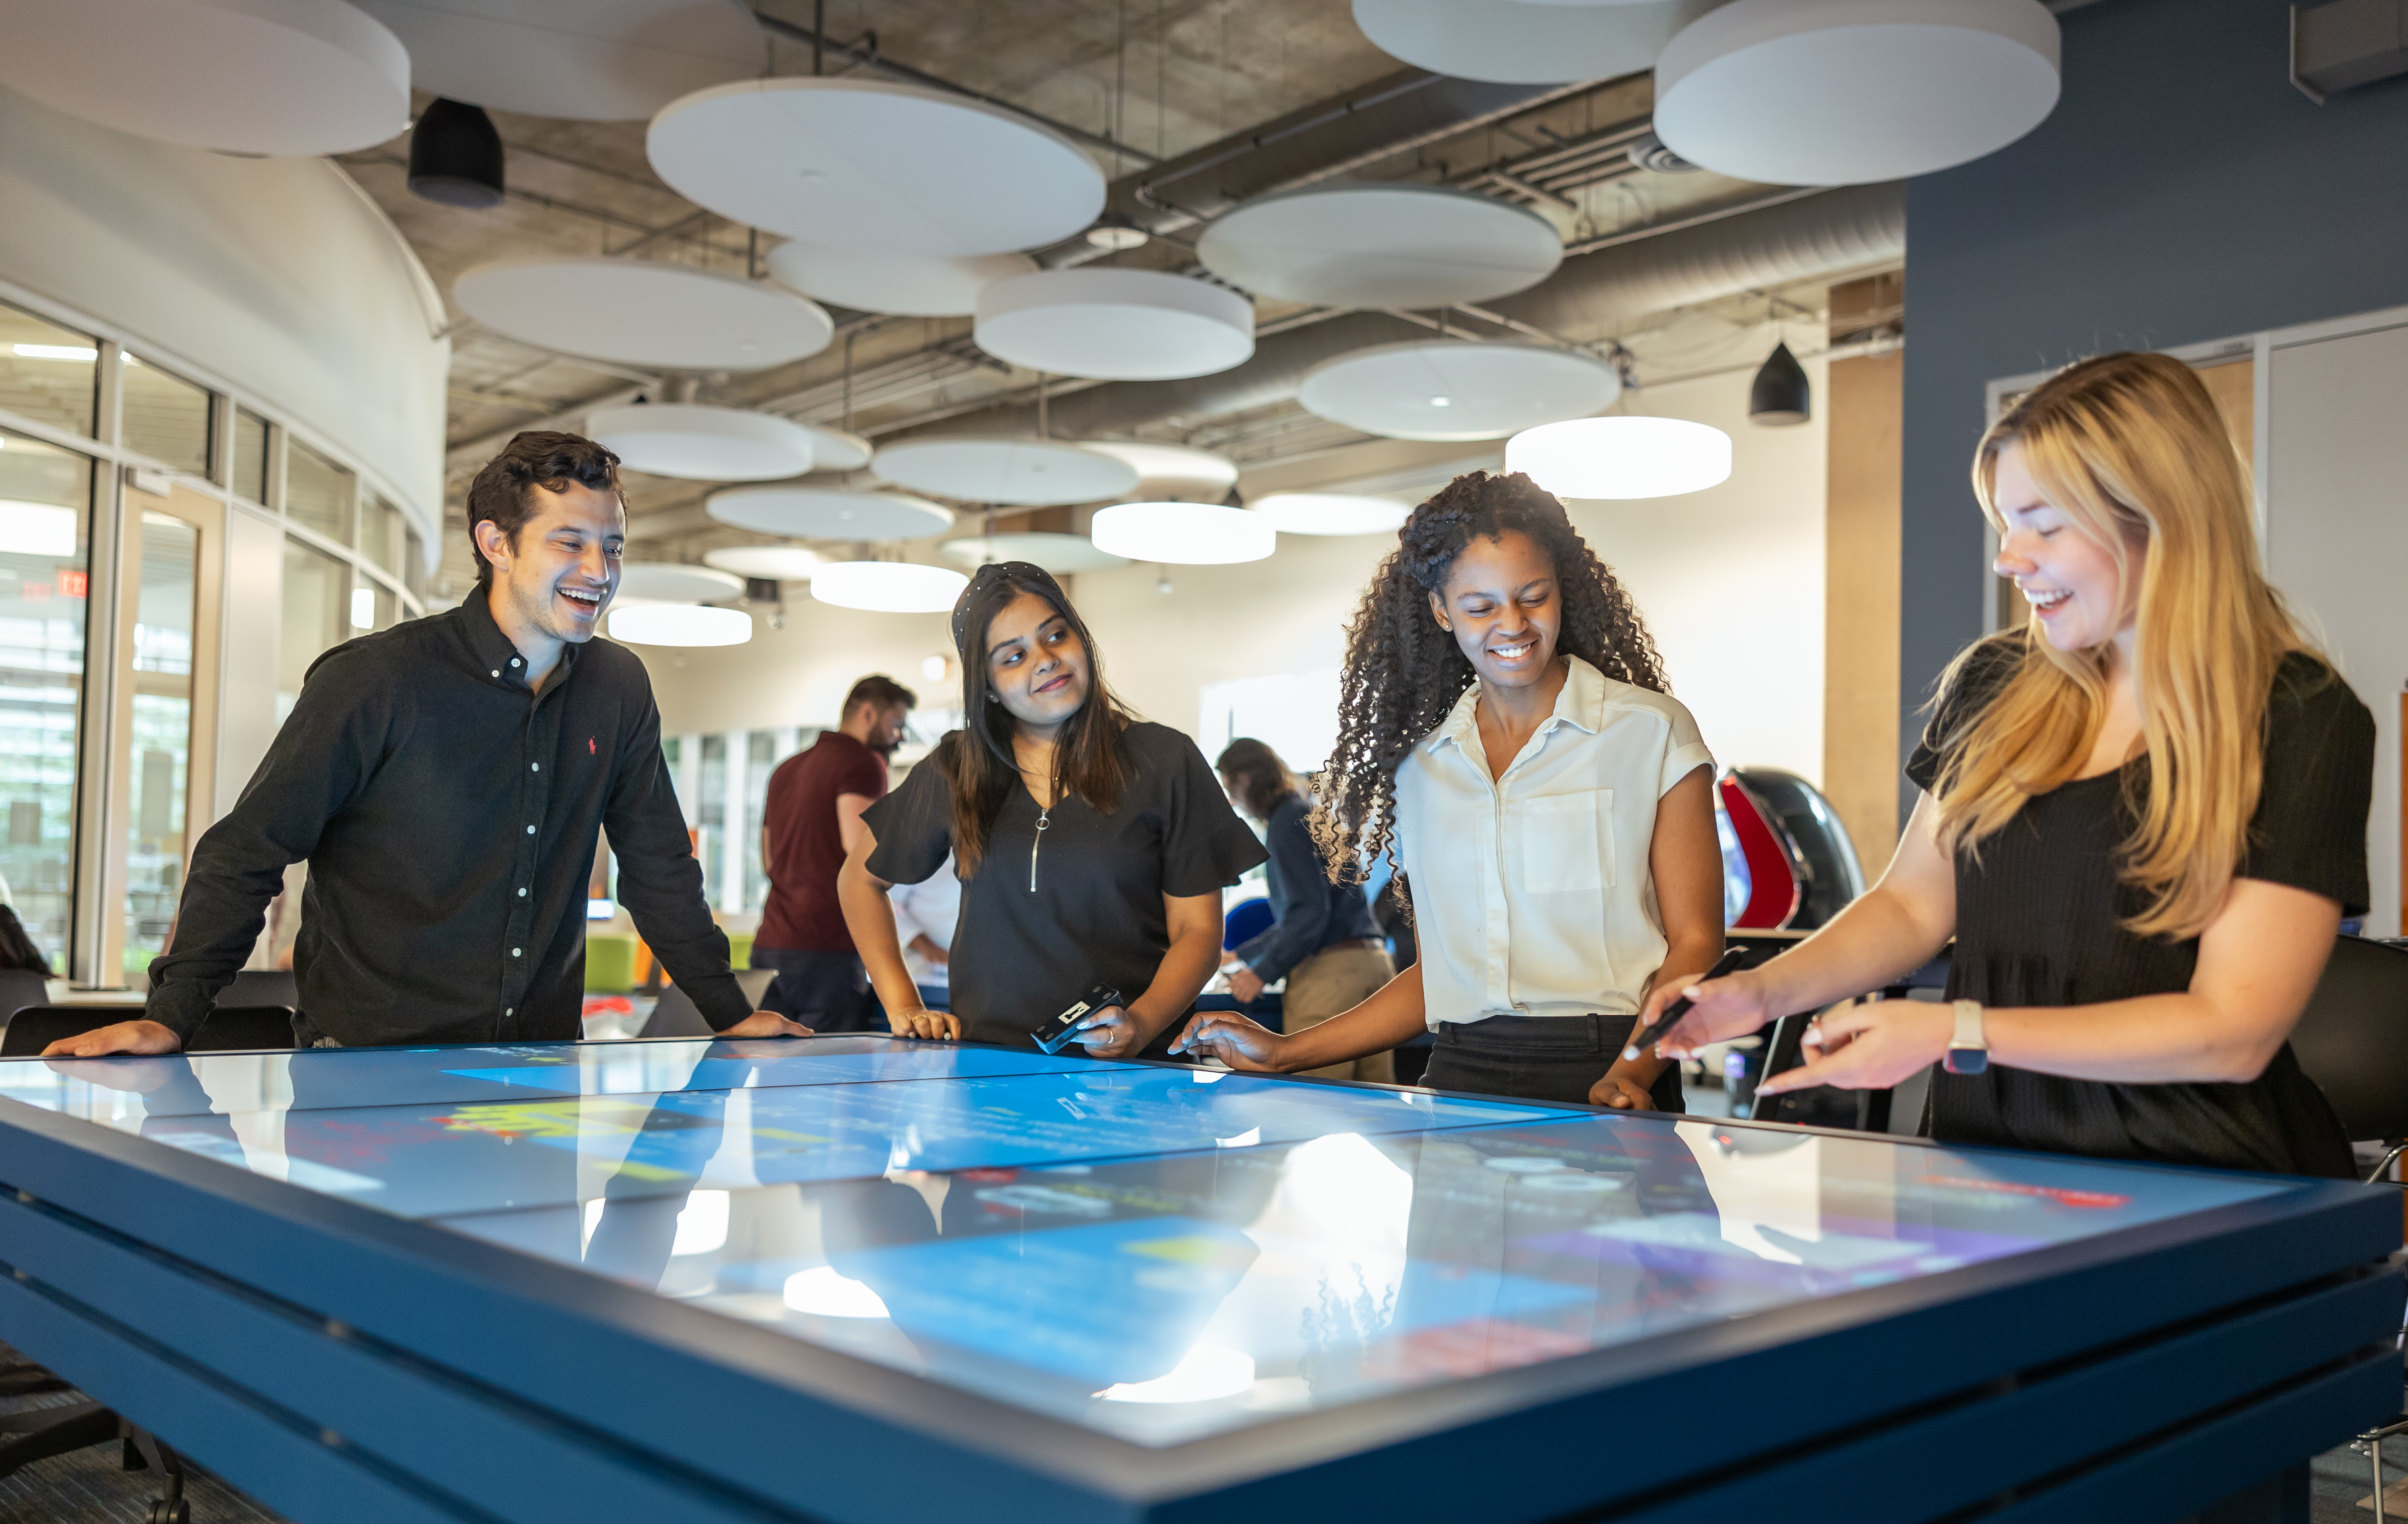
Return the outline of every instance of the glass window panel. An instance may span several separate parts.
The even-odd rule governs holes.
[[[96,389],[96,342],[92,338],[57,326],[12,308],[0,305],[0,407],[34,420],[86,436],[93,434]]]
[[[285,545],[280,636],[277,705],[280,723],[290,714],[309,665],[323,652],[351,636],[349,601],[350,569],[347,564],[292,539]]]
[[[127,871],[122,970],[128,987],[147,990],[150,961],[165,950],[177,906],[186,857],[186,802],[190,752],[197,528],[167,514],[142,514],[133,647],[129,655],[132,728],[128,752]]]
[[[707,900],[715,909],[732,908],[722,906],[724,881],[722,850],[726,818],[726,761],[728,737],[724,733],[702,736],[699,748],[701,768],[698,794],[697,829],[697,854],[703,869]]]
[[[284,511],[295,522],[346,545],[351,542],[350,515],[352,491],[352,473],[297,441],[288,443]]]
[[[379,496],[370,498],[364,510],[360,548],[376,568],[399,575],[406,553],[404,516],[396,507]]]
[[[775,731],[755,730],[749,732],[745,783],[747,800],[745,818],[752,827],[744,833],[744,910],[758,911],[766,905],[767,881],[761,860],[761,827],[766,821],[766,798],[769,776],[777,762]]]
[[[233,467],[231,485],[237,494],[256,503],[267,504],[269,433],[267,421],[247,410],[237,409],[233,432]]]
[[[426,593],[424,543],[415,529],[405,526],[404,535],[405,543],[403,564],[401,570],[406,590],[412,596],[423,599]]]
[[[198,476],[207,476],[208,467],[210,395],[205,389],[165,372],[129,352],[122,355],[121,440],[124,447],[149,456],[165,466]]]
[[[88,457],[0,431],[0,812],[7,828],[0,840],[0,870],[22,922],[56,971],[64,972],[71,905],[77,766],[88,600],[88,531],[93,468]]]

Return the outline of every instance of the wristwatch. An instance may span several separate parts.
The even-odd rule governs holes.
[[[1955,1016],[1955,1029],[1942,1059],[1944,1070],[1953,1074],[1968,1075],[1982,1073],[1987,1067],[1988,1054],[1983,1028],[1983,1006],[1976,1000],[1961,999],[1953,1002]]]

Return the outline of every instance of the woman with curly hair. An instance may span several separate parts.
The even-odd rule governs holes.
[[[1723,945],[1721,862],[1712,812],[1713,762],[1686,709],[1669,696],[1657,652],[1629,595],[1575,531],[1558,501],[1523,476],[1471,472],[1416,508],[1351,623],[1337,743],[1324,772],[1314,834],[1334,872],[1355,874],[1378,854],[1398,861],[1412,894],[1421,959],[1355,1008],[1293,1037],[1271,1033],[1234,1014],[1199,1015],[1179,1044],[1241,1069],[1294,1072],[1383,1051],[1430,1028],[1438,1040],[1424,1083],[1434,1088],[1662,1111],[1681,1109],[1678,1071],[1652,1055],[1623,1060],[1620,1051],[1651,988],[1684,985],[1713,965]]]

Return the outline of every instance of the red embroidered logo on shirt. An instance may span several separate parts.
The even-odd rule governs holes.
[[[595,738],[589,736],[589,755],[597,755]]]

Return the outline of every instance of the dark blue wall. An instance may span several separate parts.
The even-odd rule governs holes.
[[[2063,15],[2063,97],[2049,121],[2019,143],[1972,165],[1910,182],[1904,411],[1901,744],[1914,744],[1932,682],[1956,650],[1978,636],[1981,523],[1967,471],[1982,426],[1985,382],[2114,349],[2176,346],[2408,303],[2408,80],[2387,80],[2313,104],[2287,81],[2287,13],[2283,0],[2102,0]]]

